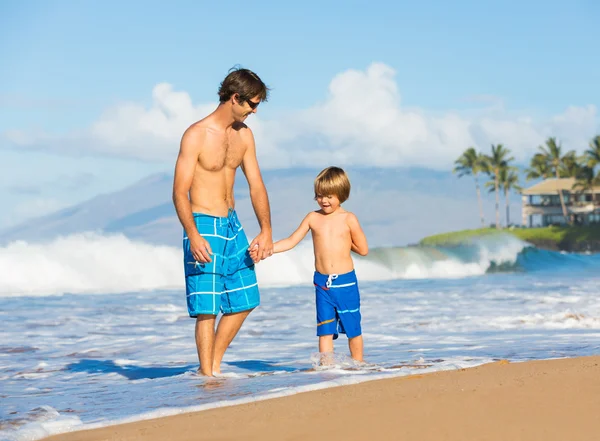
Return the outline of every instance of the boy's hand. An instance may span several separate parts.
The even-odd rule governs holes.
[[[263,260],[269,257],[273,254],[273,246],[272,235],[270,231],[261,231],[261,233],[254,239],[250,245],[249,250],[257,249],[256,257],[259,259],[254,261],[256,264],[259,260]]]
[[[258,255],[258,244],[255,244],[254,247],[249,248],[249,252],[250,256],[254,263],[258,263],[260,261],[260,257]]]

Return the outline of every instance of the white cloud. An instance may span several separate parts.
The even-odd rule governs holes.
[[[511,149],[517,160],[525,162],[547,137],[555,136],[562,140],[565,147],[582,151],[600,128],[596,106],[569,107],[563,113],[546,119],[513,115],[495,102],[488,108],[459,112],[454,111],[443,114],[432,114],[423,109],[405,108],[395,78],[395,71],[383,63],[373,63],[365,71],[351,70],[340,73],[332,79],[326,98],[312,107],[295,111],[270,120],[261,119],[260,113],[248,121],[256,136],[260,162],[264,168],[311,166],[317,163],[336,163],[340,165],[417,166],[446,169],[463,150],[472,145],[487,152],[490,145],[500,143]],[[180,138],[187,126],[211,112],[217,103],[194,105],[187,92],[175,91],[170,84],[160,83],[152,91],[152,106],[146,107],[137,103],[123,103],[105,111],[100,118],[87,129],[66,136],[41,133],[6,132],[4,136],[12,145],[24,148],[40,148],[71,153],[100,154],[140,158],[145,160],[174,161]]]
[[[185,92],[174,91],[171,85],[161,82],[152,89],[152,104],[148,109],[139,103],[125,102],[105,110],[97,121],[92,124],[89,128],[63,135],[40,132],[7,131],[4,135],[14,146],[55,151],[61,153],[80,155],[99,154],[120,157],[130,157],[153,161],[158,160],[171,159],[177,154],[179,141],[184,130],[192,123],[212,111],[217,103],[194,106],[189,95]]]

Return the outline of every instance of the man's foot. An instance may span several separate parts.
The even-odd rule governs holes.
[[[208,373],[203,371],[201,367],[197,369],[197,374],[201,376],[212,377],[214,376],[212,371]]]
[[[220,375],[221,373],[220,365],[218,365],[214,364],[213,367],[212,372],[213,376],[216,375]]]

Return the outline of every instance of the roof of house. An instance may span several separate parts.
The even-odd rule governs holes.
[[[521,193],[524,195],[536,195],[557,194],[559,190],[573,192],[573,186],[577,180],[574,178],[553,178],[551,179],[547,179],[534,185],[531,187],[524,189]],[[594,191],[600,193],[600,186],[595,186]]]

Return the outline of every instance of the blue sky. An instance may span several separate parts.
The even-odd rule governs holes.
[[[116,189],[154,172],[172,170],[181,130],[215,106],[217,86],[232,65],[240,64],[256,71],[273,89],[270,100],[248,124],[255,130],[259,157],[265,168],[295,167],[315,163],[324,150],[339,164],[367,164],[379,166],[424,166],[439,170],[452,168],[452,159],[471,144],[486,150],[490,143],[504,143],[523,164],[545,137],[555,135],[568,147],[581,151],[592,136],[600,132],[598,109],[600,100],[597,22],[600,18],[600,6],[592,0],[564,2],[555,1],[283,2],[106,1],[102,2],[25,1],[0,2],[0,177],[1,227]]]

